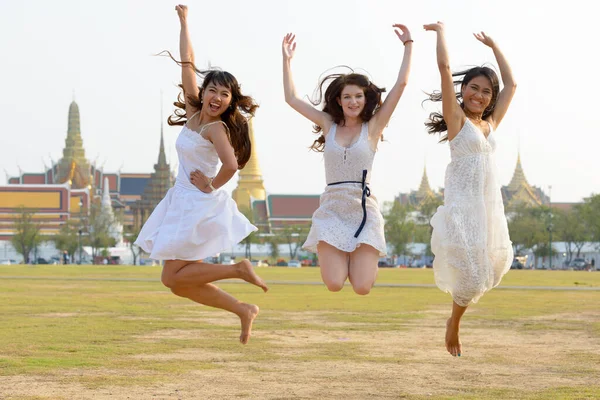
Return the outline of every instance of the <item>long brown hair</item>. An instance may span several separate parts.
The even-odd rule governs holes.
[[[344,74],[342,73],[330,74],[323,78],[315,91],[316,97],[311,103],[316,107],[323,102],[323,111],[331,116],[334,123],[339,124],[344,121],[344,114],[342,108],[337,101],[341,96],[343,89],[348,85],[356,85],[362,89],[366,99],[364,108],[359,116],[363,122],[368,122],[379,109],[382,103],[381,98],[381,93],[385,92],[385,88],[380,88],[371,82],[368,77],[362,74],[356,73],[349,67],[344,67],[349,69],[352,72]],[[319,152],[324,151],[325,141],[321,126],[314,125],[314,133],[321,134],[311,145],[310,149]],[[323,88],[328,83],[324,97],[323,95]]]
[[[207,70],[200,70],[191,62],[184,62],[176,60],[167,50],[158,55],[167,55],[182,67],[187,65],[191,66],[202,81],[202,86],[198,87],[198,93],[185,93],[182,84],[178,86],[183,90],[179,93],[177,101],[173,104],[177,107],[167,121],[169,125],[183,125],[187,122],[186,111],[186,102],[196,109],[202,109],[202,95],[207,86],[211,83],[227,87],[231,92],[231,105],[219,116],[229,129],[229,136],[238,164],[238,168],[242,169],[249,160],[251,153],[251,145],[249,133],[248,119],[254,116],[256,110],[259,106],[252,97],[242,94],[240,85],[234,76],[228,72],[214,68]]]
[[[462,88],[467,85],[470,81],[476,77],[481,76],[488,78],[492,86],[492,98],[489,105],[483,112],[482,119],[484,120],[492,114],[496,105],[499,93],[499,80],[497,75],[493,69],[484,66],[482,67],[476,67],[463,71],[457,72],[452,74],[453,77],[460,77],[453,82],[455,86],[458,90],[455,89],[455,95],[460,107],[464,110],[464,103],[462,97]],[[441,113],[437,112],[430,113],[429,120],[425,123],[429,134],[435,134],[447,131],[447,125]],[[433,91],[425,101],[429,101],[438,102],[442,101],[442,93],[439,91]],[[440,143],[448,141],[447,133],[441,138]]]

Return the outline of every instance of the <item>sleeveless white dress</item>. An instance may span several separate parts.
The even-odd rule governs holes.
[[[449,144],[451,152],[451,161],[446,170],[444,196],[444,205],[439,207],[431,222],[433,229],[431,241],[431,249],[435,256],[433,266],[436,284],[443,291],[451,294],[458,305],[466,306],[471,302],[475,303],[483,294],[499,284],[502,278],[509,271],[513,258],[513,249],[510,239],[494,157],[496,145],[491,126],[488,138],[468,118],[461,130]]]
[[[386,244],[384,234],[384,221],[376,197],[372,195],[365,196],[366,221],[357,238],[355,236],[363,220],[363,209],[362,205],[363,193],[362,183],[363,179],[363,171],[366,171],[365,184],[369,184],[375,152],[368,143],[368,124],[363,123],[358,140],[349,147],[343,147],[335,141],[337,127],[336,123],[332,126],[327,136],[323,155],[324,159],[327,186],[324,192],[320,197],[320,206],[314,213],[312,219],[312,225],[306,241],[303,246],[305,250],[316,253],[318,242],[323,241],[345,252],[352,252],[362,244],[367,244],[378,250],[381,256],[386,255]],[[355,183],[330,184],[350,181]]]
[[[257,230],[238,209],[236,204],[228,193],[222,190],[217,190],[208,194],[201,191],[190,182],[190,172],[198,170],[208,177],[215,177],[220,159],[212,143],[201,135],[210,124],[203,125],[199,133],[184,126],[176,141],[176,147],[179,163],[179,168],[175,185],[170,189],[145,223],[135,243],[156,260],[200,260],[232,248],[252,232]]]

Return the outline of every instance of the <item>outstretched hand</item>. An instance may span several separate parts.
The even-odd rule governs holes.
[[[426,24],[422,27],[427,31],[433,31],[438,32],[443,31],[444,27],[444,26],[443,22],[439,21],[436,23]]]
[[[285,35],[285,36],[282,43],[282,52],[284,59],[288,60],[292,59],[295,53],[296,45],[295,38],[295,34],[291,33],[289,33]]]
[[[400,40],[405,44],[407,41],[412,40],[411,35],[409,30],[405,25],[401,24],[394,24],[393,27],[395,28],[394,31]]]
[[[185,22],[187,19],[188,7],[185,5],[180,4],[176,6],[175,9],[181,22]]]
[[[205,193],[210,193],[213,191],[212,190],[209,186],[210,180],[208,177],[198,170],[194,170],[190,175],[190,182],[201,191]]]
[[[483,32],[477,33],[473,33],[473,34],[477,40],[478,40],[484,44],[489,47],[493,47],[495,43],[491,37],[487,35],[482,31]]]

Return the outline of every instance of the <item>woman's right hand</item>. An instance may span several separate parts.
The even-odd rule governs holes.
[[[284,38],[282,44],[282,53],[285,60],[291,60],[293,57],[295,53],[296,45],[295,38],[295,34],[291,33],[288,33]]]
[[[423,26],[426,31],[432,31],[439,32],[443,31],[444,27],[444,26],[443,22],[439,21],[436,23],[427,24],[423,25]]]
[[[187,19],[188,7],[185,5],[180,4],[175,7],[176,10],[181,23],[187,22],[186,21]]]

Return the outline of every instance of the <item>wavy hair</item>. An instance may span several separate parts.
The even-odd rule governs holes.
[[[453,73],[452,76],[460,78],[453,81],[455,88],[455,95],[460,107],[464,110],[464,104],[462,96],[462,88],[466,86],[471,80],[479,76],[484,76],[490,81],[492,88],[492,98],[489,105],[484,111],[482,117],[484,120],[492,114],[496,105],[500,89],[498,76],[494,70],[488,67],[483,66],[481,67],[474,67],[467,70]],[[432,112],[429,117],[425,125],[429,134],[435,134],[447,131],[447,124],[440,112]],[[442,102],[442,95],[441,91],[435,91],[427,96],[429,97],[423,101]],[[448,141],[447,133],[441,138],[440,143]]]
[[[315,92],[316,99],[310,101],[315,107],[323,103],[323,107],[322,111],[330,115],[334,123],[341,124],[344,120],[344,115],[343,110],[338,101],[344,88],[348,85],[355,85],[359,87],[363,90],[365,97],[365,106],[360,115],[362,122],[368,122],[379,109],[382,105],[381,94],[385,92],[385,88],[381,88],[372,83],[366,75],[356,73],[351,68],[347,67],[352,72],[348,73],[338,73],[325,76],[320,82]],[[310,149],[319,152],[324,151],[325,141],[321,126],[314,124],[314,133],[321,135],[310,145]],[[328,85],[325,91],[323,96],[323,88]]]
[[[229,107],[220,115],[221,119],[227,126],[229,130],[229,138],[237,160],[239,169],[243,168],[249,160],[251,153],[251,145],[249,133],[248,119],[254,116],[256,110],[259,106],[252,97],[242,94],[240,85],[237,80],[231,73],[215,68],[211,68],[207,70],[199,70],[192,62],[180,61],[175,59],[170,52],[164,51],[158,54],[168,56],[180,66],[191,66],[202,81],[197,93],[184,93],[183,84],[179,84],[181,91],[173,104],[177,107],[167,121],[169,125],[183,125],[187,122],[186,111],[186,100],[189,105],[200,110],[203,105],[202,98],[203,92],[210,83],[227,87],[231,93],[231,102]]]

